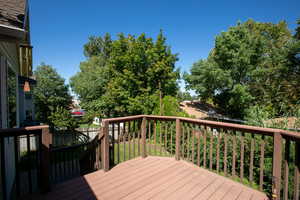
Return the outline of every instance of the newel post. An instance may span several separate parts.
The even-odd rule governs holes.
[[[52,143],[52,136],[49,130],[49,127],[46,127],[41,129],[40,142],[40,179],[41,189],[43,193],[49,192],[51,188],[50,187],[50,146]]]
[[[102,130],[104,135],[101,141],[101,156],[103,165],[103,169],[106,173],[109,169],[109,137],[109,122],[104,120]]]
[[[146,143],[146,117],[143,117],[141,127],[141,135],[142,137],[141,144],[142,142],[141,147],[142,158],[145,158],[147,156]]]
[[[272,192],[272,196],[273,200],[278,200],[280,199],[281,181],[281,172],[282,154],[282,135],[279,133],[274,133],[273,142],[273,169]]]
[[[176,151],[175,158],[176,160],[180,160],[180,144],[181,132],[181,128],[180,119],[176,118]]]

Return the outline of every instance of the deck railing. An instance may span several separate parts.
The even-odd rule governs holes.
[[[25,194],[34,192],[35,190],[48,191],[49,189],[49,173],[48,166],[49,160],[49,150],[51,141],[48,126],[36,126],[32,127],[7,129],[0,129],[0,148],[1,146],[0,154],[1,170],[0,198],[5,199],[19,198],[21,196]],[[21,145],[20,140],[26,139],[26,149]]]
[[[103,120],[103,126],[102,133],[107,140],[103,148],[104,169],[109,171],[109,165],[116,164],[129,159],[139,156],[146,157],[147,155],[168,156],[174,156],[176,160],[183,159],[219,174],[230,178],[265,192],[270,195],[272,199],[299,199],[300,139],[300,133],[287,131],[278,129],[265,128],[195,119],[176,117],[139,115],[135,116],[107,119]]]
[[[16,192],[17,196],[21,196],[25,185],[27,192],[31,193],[35,187],[42,191],[48,191],[52,184],[74,176],[74,174],[81,175],[91,171],[101,169],[107,171],[114,165],[138,156],[145,157],[149,155],[173,157],[177,160],[183,159],[196,165],[263,191],[270,195],[272,199],[299,199],[300,154],[300,133],[281,130],[202,120],[178,117],[140,115],[127,117],[104,119],[99,134],[94,140],[84,144],[74,145],[70,147],[51,147],[52,138],[47,126],[30,127],[18,129],[8,129],[0,130],[1,162],[1,193],[4,199],[12,196],[6,192],[8,187],[14,186]],[[7,168],[9,162],[15,163],[15,183],[8,183],[6,179],[8,171],[13,169]],[[22,153],[18,150],[20,137],[27,137],[27,151]],[[35,137],[36,149],[32,147],[30,137]],[[13,147],[12,151],[7,147]],[[23,177],[27,177],[25,183]]]
[[[0,200],[25,198],[34,193],[42,192],[46,192],[51,189],[51,185],[57,183],[103,168],[102,163],[101,147],[104,149],[103,143],[104,139],[104,134],[98,134],[97,137],[90,141],[84,143],[67,146],[52,146],[52,142],[54,134],[51,133],[48,126],[35,126],[31,127],[4,129],[0,129]]]

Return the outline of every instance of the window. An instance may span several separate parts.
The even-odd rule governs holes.
[[[16,127],[17,123],[17,95],[16,91],[17,85],[17,81],[15,72],[9,67],[8,66],[7,81],[7,91],[8,109],[8,127],[11,128]]]

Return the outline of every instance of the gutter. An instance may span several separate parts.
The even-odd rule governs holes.
[[[0,25],[0,35],[4,35],[10,37],[11,37],[22,40],[25,39],[26,33],[27,32],[23,29],[22,29],[15,27],[5,25],[1,24]]]
[[[25,13],[24,18],[23,29],[25,30],[26,29],[27,19],[29,11],[28,0],[26,0],[25,5]]]

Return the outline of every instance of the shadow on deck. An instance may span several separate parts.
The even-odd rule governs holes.
[[[54,186],[51,192],[45,195],[36,197],[35,199],[55,200],[94,199],[108,200],[121,199],[186,199],[233,200],[264,200],[269,198],[263,193],[219,175],[213,173],[185,161],[177,161],[173,158],[159,157],[154,157],[150,156],[144,159],[137,158],[121,163],[107,172],[99,171],[88,174],[82,177],[76,178]]]

